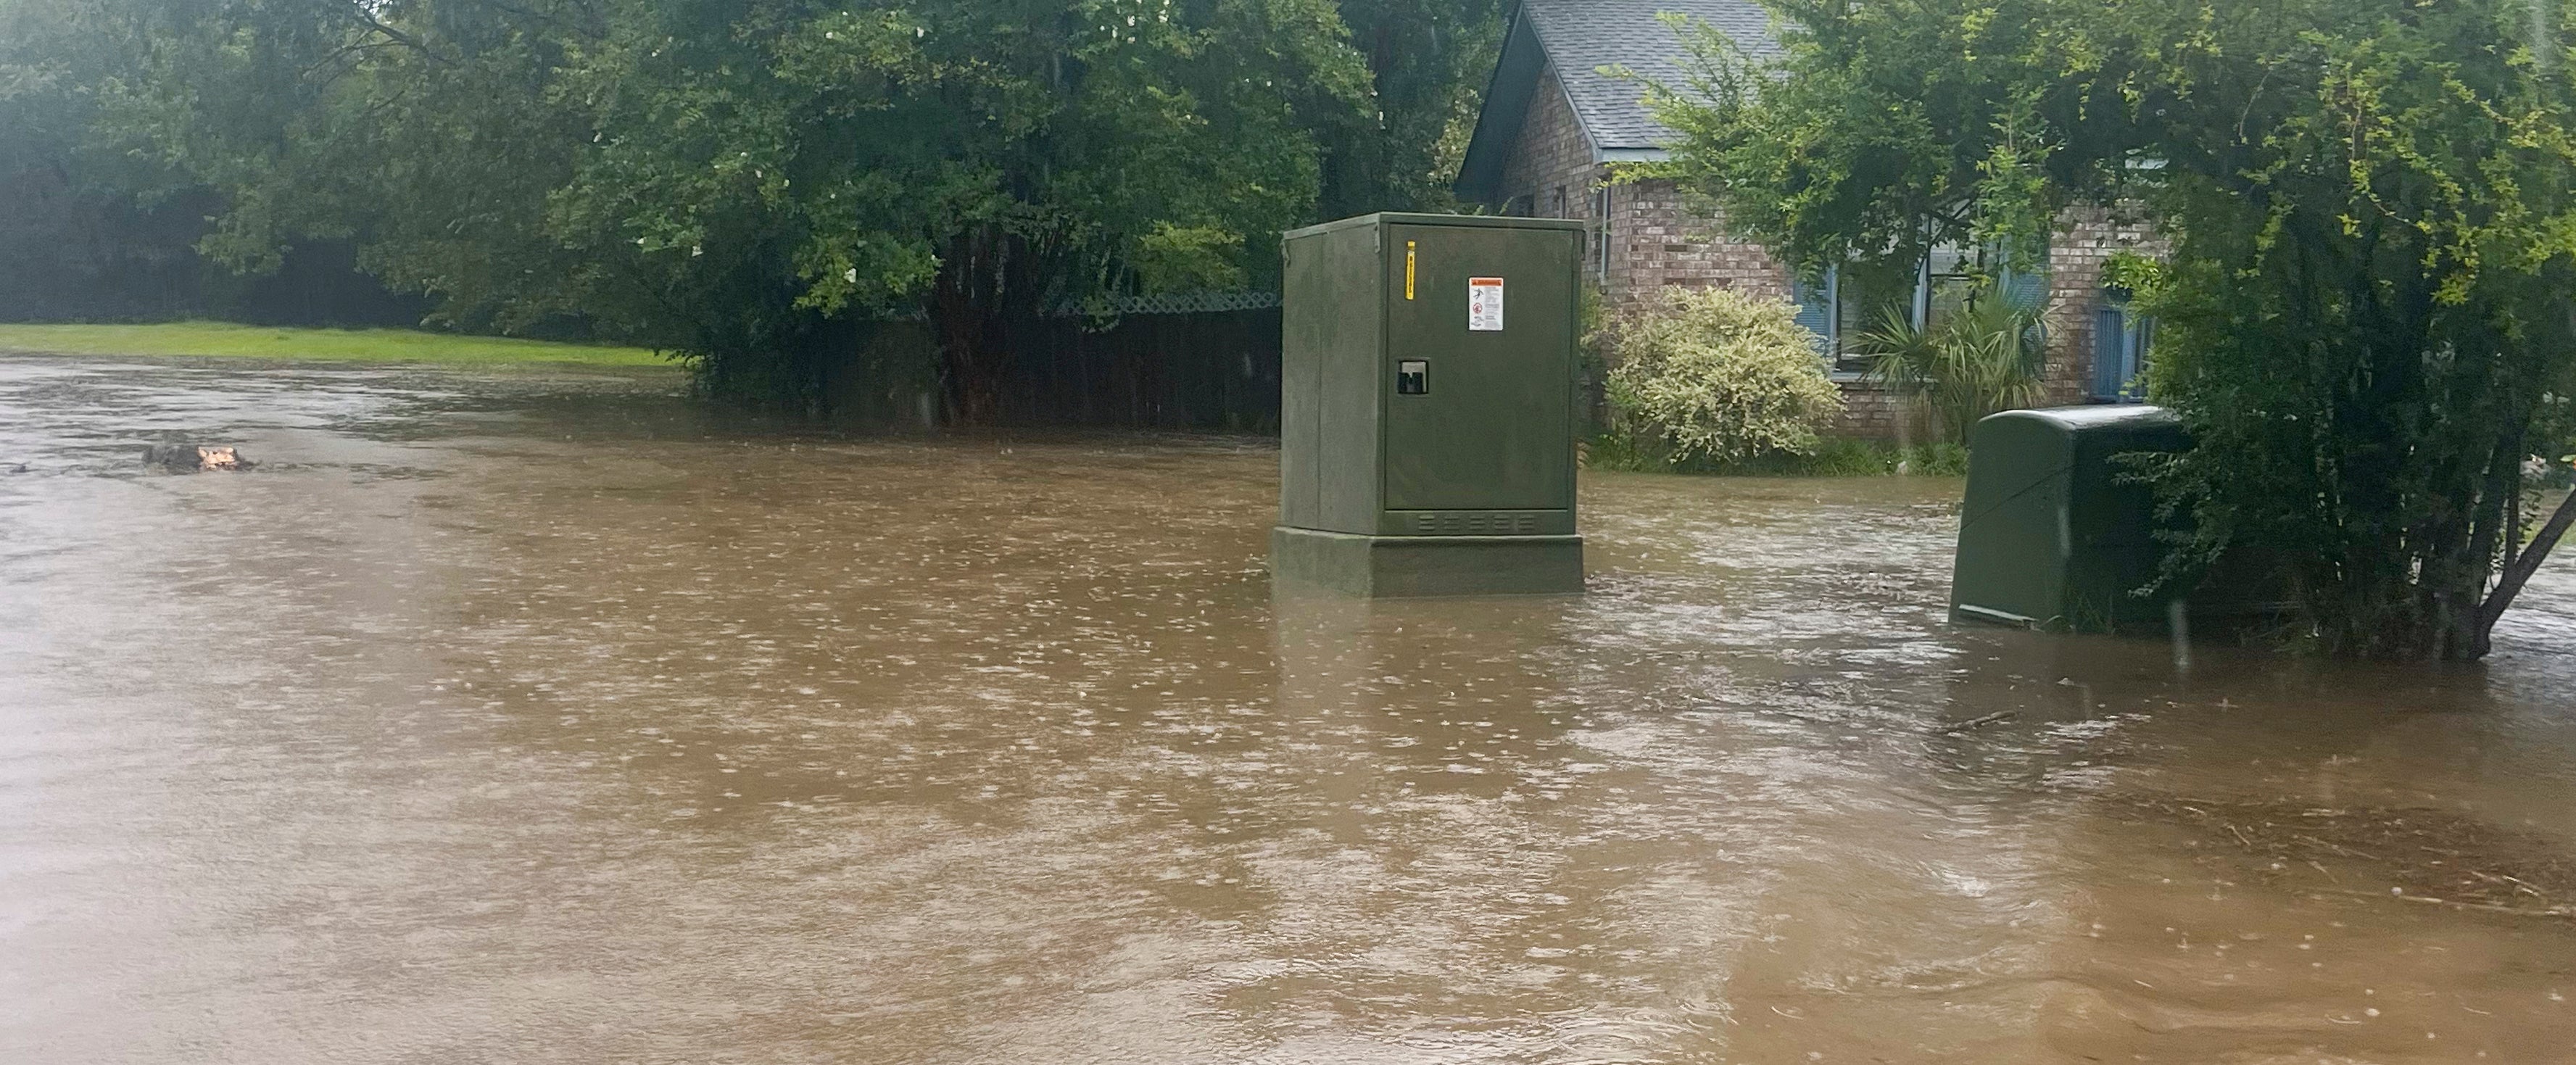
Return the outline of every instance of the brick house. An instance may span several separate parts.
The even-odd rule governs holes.
[[[1669,286],[1723,286],[1787,299],[1800,305],[1802,321],[1826,339],[1847,404],[1845,432],[1885,438],[1909,436],[1909,427],[1890,397],[1860,381],[1851,348],[1877,307],[1897,307],[1919,322],[1932,313],[1945,284],[1964,284],[1965,257],[1955,249],[1939,250],[1910,277],[1864,279],[1837,271],[1820,278],[1795,279],[1764,247],[1729,236],[1721,219],[1665,179],[1615,180],[1614,164],[1663,160],[1674,134],[1641,103],[1642,86],[1614,69],[1669,83],[1681,81],[1679,38],[1657,15],[1667,11],[1719,30],[1756,59],[1779,54],[1767,11],[1755,0],[1523,0],[1513,13],[1455,189],[1461,200],[1507,214],[1589,219],[1594,225],[1586,269],[1612,308],[1631,307]],[[2136,321],[2100,285],[2101,266],[2114,252],[2146,242],[2143,231],[2114,223],[2105,209],[2076,209],[2062,216],[2042,275],[2006,279],[2021,299],[2045,302],[2047,402],[2058,404],[2134,400],[2133,382],[2146,346],[2148,324]]]

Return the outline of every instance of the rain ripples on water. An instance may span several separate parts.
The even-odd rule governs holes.
[[[2481,668],[2334,667],[2202,646],[2182,670],[2165,645],[1955,629],[1942,619],[1956,482],[1731,480],[1586,475],[1593,594],[1577,599],[1365,603],[1272,591],[1263,563],[1277,455],[1257,440],[1080,436],[872,439],[793,430],[692,405],[665,378],[13,360],[0,363],[0,992],[0,1059],[12,1061],[2530,1062],[2576,1058],[2576,565],[2544,572]],[[256,471],[173,476],[136,461],[145,443],[237,443]]]

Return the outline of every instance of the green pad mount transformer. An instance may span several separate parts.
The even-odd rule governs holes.
[[[1284,241],[1281,516],[1272,538],[1272,571],[1280,577],[1370,597],[1576,593],[1583,587],[1582,546],[1575,524],[1573,435],[1583,222],[1569,220],[1386,213],[1290,231]]]
[[[2180,524],[2159,521],[2152,491],[2118,455],[2186,451],[2192,444],[2180,420],[2161,408],[2129,405],[2008,411],[1982,419],[1972,430],[1970,471],[1962,510],[1951,597],[1951,619],[2058,631],[2117,632],[2165,629],[2180,606],[2186,619],[2228,622],[2278,614],[2281,588],[2277,571],[2247,552],[2232,553],[2200,579],[2169,582],[2148,596],[2133,593],[2156,582],[2169,546],[2158,536],[2186,531]]]

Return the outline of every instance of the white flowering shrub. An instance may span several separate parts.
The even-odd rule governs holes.
[[[1611,364],[1606,381],[1613,431],[1650,462],[1670,467],[1721,466],[1773,454],[1810,455],[1843,408],[1840,392],[1829,379],[1816,335],[1797,323],[1795,306],[1784,301],[1714,288],[1670,291],[1659,304],[1621,318],[1599,339]]]

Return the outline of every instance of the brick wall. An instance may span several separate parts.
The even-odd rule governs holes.
[[[1667,287],[1726,287],[1787,300],[1793,292],[1788,271],[1762,247],[1730,237],[1712,208],[1692,203],[1671,180],[1656,179],[1612,185],[1608,237],[1611,257],[1607,295],[1612,305],[1624,308],[1654,299]]]
[[[1506,205],[1517,198],[1528,197],[1530,215],[1541,217],[1591,218],[1590,199],[1594,187],[1601,178],[1600,168],[1592,162],[1592,152],[1551,66],[1542,72],[1512,154],[1506,160],[1501,189]]]
[[[2100,280],[2105,261],[2122,250],[2161,254],[2163,244],[2141,223],[2120,221],[2107,207],[2075,207],[2062,213],[2051,241],[2049,260],[2050,303],[2044,317],[2048,336],[2043,377],[2047,387],[2047,403],[2058,405],[2083,403],[2089,393],[2093,368],[2095,317],[2104,300]]]
[[[1854,381],[1837,382],[1846,406],[1835,430],[1838,434],[1893,443],[1916,443],[1920,434],[1914,413],[1902,399],[1888,390]]]

